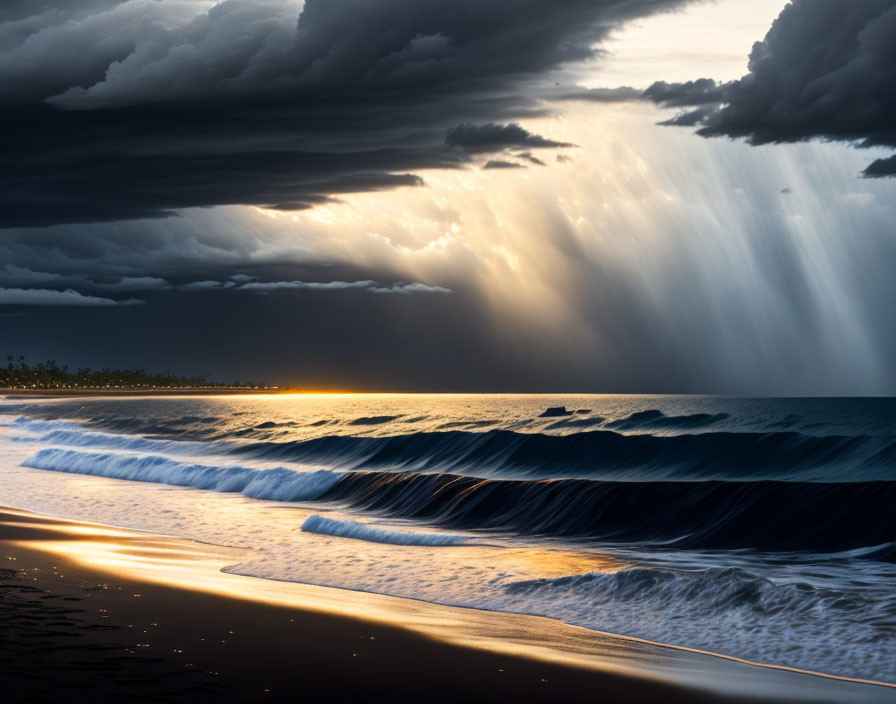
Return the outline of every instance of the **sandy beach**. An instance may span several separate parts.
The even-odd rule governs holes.
[[[441,607],[338,590],[314,588],[221,574],[216,567],[228,550],[142,533],[55,519],[5,508],[0,514],[0,580],[2,672],[5,693],[14,701],[105,700],[132,698],[160,701],[282,701],[311,696],[343,701],[361,696],[411,700],[426,692],[428,701],[517,699],[523,701],[594,701],[647,702],[732,702],[753,700],[747,693],[723,693],[722,681],[737,690],[739,672],[763,701],[836,701],[849,693],[855,701],[886,701],[893,690],[750,666],[692,653],[658,652],[651,646],[566,627],[547,620]],[[706,680],[706,688],[674,681],[683,676]],[[574,629],[589,645],[570,639],[558,646]],[[581,657],[591,646],[592,658]]]
[[[129,550],[127,532],[108,535],[85,532],[80,524],[16,512],[2,512],[2,539],[3,665],[4,690],[22,701],[53,700],[65,694],[162,699],[286,700],[301,696],[326,696],[341,700],[364,693],[403,698],[428,690],[434,700],[478,697],[512,696],[526,700],[587,699],[595,687],[624,701],[729,701],[665,686],[517,657],[500,656],[444,644],[390,626],[279,605],[231,597],[135,579],[120,571],[96,569],[46,546],[63,542],[75,554],[80,544],[102,541],[109,548]],[[161,543],[173,550],[175,542],[161,539]]]

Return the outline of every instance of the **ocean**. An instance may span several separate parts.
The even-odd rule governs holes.
[[[896,399],[746,399],[696,396],[323,394],[317,395],[11,398],[0,401],[0,505],[240,548],[243,558],[226,568],[228,572],[489,610],[540,615],[582,627],[771,664],[894,684],[896,677]]]

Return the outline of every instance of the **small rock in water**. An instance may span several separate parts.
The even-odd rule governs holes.
[[[545,410],[539,417],[544,418],[566,416],[574,414],[572,411],[568,411],[563,405],[559,407],[551,407]]]

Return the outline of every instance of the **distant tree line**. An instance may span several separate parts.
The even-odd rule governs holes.
[[[235,387],[246,388],[259,388],[253,384],[236,382],[232,384],[210,382],[207,374],[189,377],[167,374],[154,374],[141,369],[132,370],[79,368],[72,370],[66,365],[58,366],[55,359],[31,365],[21,356],[16,359],[8,355],[6,367],[0,367],[0,388],[28,388],[47,389],[80,388],[88,389],[101,388],[227,388]]]

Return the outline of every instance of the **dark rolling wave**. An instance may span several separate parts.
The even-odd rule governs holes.
[[[592,431],[563,436],[495,430],[487,432],[430,432],[384,437],[330,436],[296,442],[257,442],[236,446],[232,452],[270,460],[303,462],[352,469],[389,469],[488,474],[517,474],[546,477],[587,476],[608,478],[625,472],[626,478],[709,478],[828,479],[843,480],[896,478],[896,444],[892,440],[862,436],[814,436],[793,432],[757,433],[717,432],[674,436],[624,435],[610,431]],[[835,473],[846,468],[848,473]]]
[[[896,513],[892,510],[896,497],[896,481],[833,483],[759,481],[753,482],[610,482],[576,479],[529,481],[482,479],[444,474],[357,472],[343,476],[319,498],[355,508],[383,513],[391,517],[412,518],[455,529],[473,529],[644,544],[663,543],[682,548],[833,552],[867,549],[865,557],[892,560],[896,554]]]
[[[721,422],[729,417],[728,413],[712,414],[700,413],[681,416],[668,416],[656,409],[651,409],[644,411],[636,412],[625,418],[607,423],[606,427],[614,429],[638,429],[642,428],[671,429],[691,429],[709,426]]]
[[[11,506],[241,548],[223,571],[248,577],[297,582],[468,608],[536,615],[587,628],[759,662],[852,677],[896,681],[896,399],[730,399],[714,397],[383,396],[366,397],[87,399],[0,404],[0,488]]]

